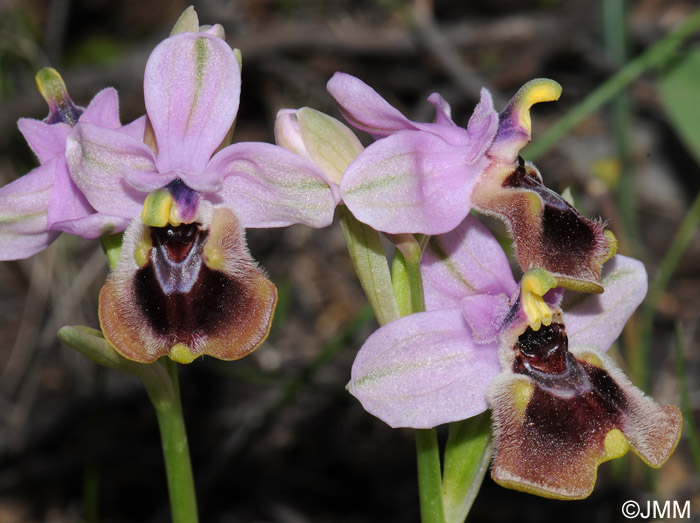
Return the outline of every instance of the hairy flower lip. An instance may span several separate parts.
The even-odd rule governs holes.
[[[479,211],[503,220],[514,241],[517,258],[523,270],[541,267],[552,273],[559,286],[582,292],[597,294],[604,290],[600,282],[602,266],[614,253],[614,241],[600,221],[588,219],[558,194],[544,185],[539,171],[530,163],[517,156],[513,164],[495,163],[488,168],[485,176],[476,184],[473,195],[473,205]]]
[[[605,354],[577,333],[577,341],[570,350],[566,341],[567,331],[561,309],[554,305],[554,320],[551,326],[532,332],[525,318],[518,316],[505,332],[499,349],[503,371],[488,387],[487,396],[493,412],[495,448],[492,476],[502,486],[557,499],[581,499],[589,496],[595,484],[598,466],[603,462],[620,457],[630,449],[648,465],[659,468],[671,454],[677,443],[681,425],[677,407],[660,405],[634,386]],[[560,356],[565,366],[565,373],[560,369],[552,350]],[[529,359],[542,366],[540,370],[527,365]]]
[[[399,318],[377,329],[362,346],[354,363],[349,389],[367,411],[394,427],[428,428],[474,416],[489,406],[493,412],[496,454],[491,476],[502,486],[557,499],[582,499],[591,493],[599,464],[632,450],[651,466],[659,467],[673,451],[679,437],[680,419],[678,408],[660,405],[634,387],[605,353],[645,295],[648,277],[641,262],[620,255],[606,265],[602,279],[607,293],[595,295],[587,294],[561,308],[563,289],[550,287],[551,279],[535,271],[526,273],[517,287],[503,249],[484,225],[471,215],[456,230],[430,239],[421,263],[427,311]],[[551,308],[552,321],[533,330],[523,304],[523,282],[527,278],[526,288]]]
[[[486,227],[474,216],[470,216],[454,231],[430,239],[421,262],[427,312],[406,316],[381,327],[367,339],[358,353],[353,366],[349,389],[367,411],[394,427],[428,428],[474,416],[486,408],[485,398],[488,385],[504,369],[513,369],[512,350],[498,351],[504,329],[513,329],[512,346],[529,322],[521,301],[522,288],[515,282],[503,248]],[[624,325],[644,297],[647,286],[647,275],[641,262],[618,255],[604,268],[603,281],[610,292],[597,295],[582,295],[580,300],[568,301],[563,313],[570,345],[574,348],[584,346],[605,352],[620,334]],[[563,289],[556,288],[545,292],[544,303],[551,307],[562,304]],[[434,390],[435,375],[440,375],[440,390]],[[460,396],[469,400],[456,401]]]
[[[135,219],[126,231],[119,262],[101,290],[99,305],[100,324],[107,339],[124,358],[149,364],[163,355],[182,363],[189,363],[199,356],[207,354],[223,360],[239,359],[259,347],[268,335],[277,298],[277,290],[251,257],[246,245],[243,228],[233,212],[227,206],[215,206],[203,201],[197,223],[169,227],[178,241],[183,240],[185,245],[177,245],[175,258],[171,257],[167,245],[167,227],[154,233],[152,228]],[[188,241],[191,245],[185,255]]]

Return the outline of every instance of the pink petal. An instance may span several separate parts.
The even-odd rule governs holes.
[[[415,128],[412,122],[392,106],[373,89],[359,79],[344,73],[336,72],[327,84],[327,89],[339,104],[345,118],[353,127],[367,132],[375,137],[386,136],[402,130]]]
[[[131,122],[119,128],[119,131],[140,141],[143,141],[144,137],[147,118],[145,114]]]
[[[182,33],[169,38],[156,47],[149,59],[145,70],[144,91],[146,107],[158,144],[158,170],[162,172],[179,170],[195,174],[202,172],[210,158],[229,130],[237,113],[240,93],[240,70],[231,48],[220,38],[204,33]]]
[[[118,129],[121,125],[119,118],[119,101],[117,91],[113,88],[106,88],[96,94],[81,116],[79,121],[98,125],[112,129]]]
[[[16,180],[0,188],[0,260],[10,260],[26,258],[35,254],[49,245],[60,233],[48,230],[46,216],[49,196],[54,179],[55,168],[57,159],[52,159]]]
[[[451,108],[448,102],[438,93],[432,93],[427,99],[435,108],[436,112],[435,119],[435,123],[441,126],[456,126],[456,125],[451,118]]]
[[[48,124],[42,121],[28,118],[21,118],[18,122],[18,126],[25,139],[42,164],[58,155],[63,155],[65,151],[66,138],[72,129],[66,124],[62,123],[56,124]]]
[[[460,310],[452,309],[415,314],[401,318],[382,327],[369,337],[359,352],[353,366],[349,390],[362,404],[367,411],[394,427],[430,428],[445,423],[465,419],[486,410],[485,388],[500,371],[497,356],[497,344],[475,345]]]
[[[391,233],[408,233],[441,234],[453,229],[463,220],[470,210],[470,194],[477,179],[489,161],[484,157],[471,164],[466,162],[463,150],[447,143],[440,137],[431,133],[416,131],[402,131],[376,142],[363,151],[346,171],[340,186],[343,200],[354,215],[361,221],[380,231]]]
[[[78,219],[87,216],[96,212],[70,177],[67,166],[62,160],[56,164],[55,177],[49,200],[47,216],[47,227],[53,229],[56,222]]]
[[[120,132],[85,123],[78,123],[69,136],[66,149],[66,158],[73,181],[94,208],[101,213],[130,219],[140,215],[141,207],[146,195],[127,184],[122,173],[124,169],[142,172],[146,176],[156,171],[152,154],[146,145]]]
[[[52,230],[63,232],[76,236],[88,239],[93,239],[98,238],[104,235],[114,234],[124,231],[128,226],[131,220],[121,217],[108,215],[100,213],[94,213],[74,219],[56,222],[52,226]]]
[[[132,187],[138,191],[144,193],[149,193],[163,187],[179,176],[177,172],[160,173],[158,172],[150,172],[132,168],[124,165],[121,171],[125,181]]]
[[[309,160],[272,144],[251,142],[233,144],[216,154],[207,167],[206,176],[218,173],[225,178],[220,192],[208,196],[214,203],[223,202],[232,209],[246,228],[283,227],[299,222],[313,227],[329,226],[332,221],[337,198],[323,172]]]
[[[180,173],[180,177],[188,187],[195,191],[203,193],[210,193],[220,191],[223,185],[223,178],[222,173],[209,170],[208,167],[205,171],[199,174],[193,175],[186,173]]]
[[[96,238],[106,234],[113,234],[125,230],[129,222],[128,219],[97,213],[71,179],[67,166],[64,161],[58,160],[55,172],[55,180],[50,193],[47,216],[47,228],[51,230],[66,232],[73,235],[88,239]]]
[[[496,296],[503,294],[510,299],[519,288],[513,277],[508,260],[501,246],[488,229],[474,216],[468,215],[456,229],[448,233],[432,237],[421,261],[421,269],[423,276],[426,306],[427,310],[461,307],[463,297],[485,294]]]
[[[481,94],[481,98],[468,122],[467,131],[469,138],[469,152],[466,157],[471,161],[484,155],[491,145],[497,133],[499,124],[499,116],[493,106],[493,101],[491,95],[486,89],[482,89]]]
[[[596,295],[588,295],[574,294],[569,302],[565,299],[563,307],[569,342],[571,347],[588,347],[604,351],[608,349],[619,336],[628,320],[644,299],[647,289],[647,274],[643,264],[638,260],[620,255],[616,255],[604,265],[602,277],[603,293]]]
[[[462,302],[462,311],[465,319],[472,330],[474,342],[478,344],[491,343],[497,341],[499,335],[511,308],[511,302],[508,295],[503,294],[495,295],[495,296],[485,294],[481,295],[466,296]]]

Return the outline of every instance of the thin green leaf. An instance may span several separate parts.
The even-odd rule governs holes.
[[[420,429],[415,431],[417,455],[418,478],[421,518],[421,523],[445,523],[441,485],[441,478],[440,455],[436,429]]]
[[[688,149],[700,164],[700,106],[698,102],[698,96],[700,92],[700,47],[694,47],[685,52],[682,56],[659,80],[659,94],[665,109],[671,122]]]
[[[646,71],[664,64],[677,50],[680,45],[700,28],[700,10],[697,10],[675,29],[664,37],[642,54],[631,61],[612,77],[597,88],[559,120],[550,127],[524,150],[523,155],[526,159],[534,161],[574,128],[583,120],[610,100]]]
[[[472,418],[450,424],[450,431],[445,451],[443,489],[443,499],[446,523],[461,523],[465,520],[478,493],[489,465],[492,452],[491,427],[490,418],[488,412]]]

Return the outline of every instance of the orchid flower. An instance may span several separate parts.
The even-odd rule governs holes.
[[[545,187],[537,168],[519,158],[519,152],[531,139],[530,107],[537,102],[557,100],[562,88],[555,82],[544,79],[534,80],[523,86],[500,115],[494,110],[491,95],[484,89],[465,130],[451,120],[449,104],[435,93],[428,99],[437,109],[434,123],[411,122],[366,84],[348,74],[336,73],[328,83],[328,88],[351,125],[379,139],[362,152],[346,171],[340,188],[343,201],[359,220],[380,231],[391,233],[420,233],[432,235],[445,233],[457,227],[473,208],[502,219],[513,237],[519,262],[524,270],[540,267],[551,273],[559,285],[576,290],[597,293],[602,292],[600,281],[601,265],[616,252],[616,238],[598,222],[586,219],[559,195]]]
[[[594,486],[597,466],[604,461],[623,455],[630,447],[649,465],[659,467],[674,449],[680,434],[680,411],[674,406],[660,406],[633,386],[605,353],[646,294],[646,272],[639,261],[616,255],[603,270],[604,295],[576,295],[577,301],[568,302],[552,275],[541,269],[526,272],[518,285],[513,278],[504,252],[490,233],[475,217],[469,215],[459,227],[447,234],[432,237],[421,262],[425,288],[426,312],[409,315],[381,327],[367,339],[354,362],[349,389],[369,412],[394,427],[428,428],[474,416],[491,407],[494,424],[495,452],[492,475],[501,485],[542,495],[566,499],[586,497]]]
[[[80,123],[87,123],[112,130],[116,133],[132,136],[143,136],[145,120],[139,119],[124,127],[120,124],[117,92],[111,88],[101,90],[85,108],[74,104],[59,73],[52,68],[44,68],[37,74],[36,79],[39,89],[49,106],[49,115],[43,120],[23,118],[18,121],[19,128],[42,165],[0,189],[0,260],[10,260],[30,257],[45,248],[56,239],[61,231],[87,238],[92,238],[124,230],[129,220],[113,214],[97,212],[71,179],[65,157],[67,138],[74,126]]]
[[[186,364],[205,353],[226,360],[238,359],[258,347],[267,336],[277,296],[275,288],[251,258],[244,237],[245,227],[278,227],[300,222],[317,228],[331,224],[338,194],[322,170],[309,160],[277,146],[264,143],[238,143],[224,147],[237,114],[240,89],[240,67],[234,52],[224,41],[221,26],[200,28],[194,11],[188,9],[176,26],[175,33],[157,46],[149,57],[143,81],[148,124],[145,136],[136,138],[88,123],[79,123],[69,136],[66,157],[73,181],[96,210],[132,221],[124,236],[120,260],[100,294],[100,323],[106,339],[126,358],[149,363],[164,355]]]

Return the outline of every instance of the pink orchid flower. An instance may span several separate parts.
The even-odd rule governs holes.
[[[526,273],[519,286],[514,280],[507,259],[497,241],[477,219],[470,215],[455,231],[431,238],[421,264],[425,288],[426,312],[408,315],[383,326],[369,337],[357,355],[348,388],[367,411],[394,427],[427,428],[472,417],[491,407],[494,424],[495,458],[492,470],[493,479],[508,487],[566,500],[590,495],[599,463],[623,455],[630,447],[647,463],[657,468],[668,458],[679,439],[681,422],[678,408],[659,405],[635,388],[606,354],[647,291],[646,273],[641,262],[617,255],[606,266],[603,273],[604,295],[563,295],[560,289],[541,288],[540,304],[553,314],[544,322],[532,325],[533,273]]]
[[[379,139],[363,151],[347,169],[340,185],[342,199],[357,219],[380,231],[397,234],[402,233],[442,234],[454,229],[463,221],[472,208],[497,217],[504,221],[514,241],[518,260],[524,270],[540,267],[552,273],[559,285],[575,290],[596,293],[602,292],[600,273],[602,264],[616,252],[616,238],[599,222],[586,219],[559,195],[545,186],[538,170],[519,156],[519,151],[531,140],[530,108],[534,103],[558,99],[562,88],[557,83],[546,79],[533,80],[520,89],[501,113],[495,111],[490,94],[484,89],[466,128],[460,128],[451,119],[449,106],[437,93],[428,98],[437,110],[434,123],[412,122],[359,79],[337,72],[328,83],[328,89],[339,104],[347,122]]]

